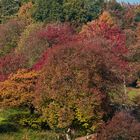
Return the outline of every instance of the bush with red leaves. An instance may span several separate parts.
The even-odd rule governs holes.
[[[38,37],[43,39],[47,39],[51,47],[54,44],[62,44],[67,42],[68,41],[72,40],[72,36],[74,35],[74,31],[71,26],[67,23],[64,24],[60,23],[62,24],[58,23],[52,23],[54,24],[49,24],[45,27],[42,30],[38,31],[37,35]]]
[[[107,123],[102,129],[98,136],[97,140],[140,140],[140,123],[133,117],[129,114],[125,112],[118,112],[120,113],[116,113],[116,114],[112,119],[112,120]]]
[[[0,81],[3,81],[8,78],[8,77],[11,73],[15,72],[20,68],[25,68],[26,61],[24,57],[22,55],[18,55],[12,52],[12,53],[7,54],[7,55],[0,58]]]

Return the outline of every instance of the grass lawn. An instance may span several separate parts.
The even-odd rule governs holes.
[[[127,89],[128,91],[128,95],[130,99],[131,100],[137,96],[138,95],[140,95],[140,88],[129,88]]]

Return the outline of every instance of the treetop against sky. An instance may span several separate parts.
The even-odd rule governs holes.
[[[116,0],[119,2],[126,2],[134,4],[136,3],[140,3],[140,0]]]

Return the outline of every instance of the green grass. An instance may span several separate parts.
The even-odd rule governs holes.
[[[128,94],[130,99],[132,99],[137,96],[137,92],[135,91],[129,91],[129,93]]]
[[[138,95],[140,95],[140,88],[128,88],[128,95],[131,101],[133,99]]]

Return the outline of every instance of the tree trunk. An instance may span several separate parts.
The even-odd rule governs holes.
[[[35,110],[34,106],[32,105],[29,106],[30,114],[34,114]]]
[[[124,97],[123,99],[124,101],[123,100],[124,104],[127,99],[128,95],[127,96],[127,92],[126,79],[124,74],[123,79],[123,83],[124,93]]]
[[[123,76],[123,81],[124,91],[125,97],[127,94],[126,81],[125,76]]]

